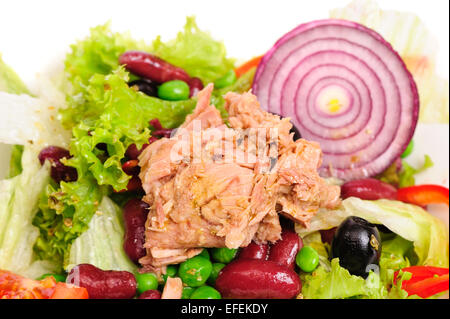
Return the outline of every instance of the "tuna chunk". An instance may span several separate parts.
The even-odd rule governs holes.
[[[147,255],[139,261],[149,271],[164,270],[164,265],[181,262],[201,252],[201,247],[222,247],[235,248],[248,246],[252,239],[258,242],[274,242],[280,238],[281,230],[278,215],[280,213],[306,226],[319,207],[333,207],[339,203],[339,187],[329,185],[318,175],[317,170],[321,163],[321,151],[318,144],[301,139],[294,142],[290,120],[262,111],[255,96],[250,93],[239,94],[229,93],[225,95],[225,107],[229,114],[229,128],[224,124],[217,109],[209,103],[213,86],[209,85],[199,93],[196,108],[172,138],[163,138],[148,146],[138,159],[141,170],[140,177],[146,194],[143,199],[150,207],[146,227],[146,243]]]

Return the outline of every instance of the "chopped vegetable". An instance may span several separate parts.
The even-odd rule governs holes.
[[[221,299],[221,295],[220,294],[217,290],[212,287],[208,286],[201,286],[193,291],[191,295],[190,294],[190,299]]]
[[[424,155],[424,162],[422,166],[423,167],[415,168],[411,166],[407,163],[408,162],[402,161],[402,167],[398,176],[398,187],[406,187],[415,185],[415,179],[414,175],[424,172],[427,169],[433,167],[434,163],[428,155]]]
[[[418,185],[398,189],[397,195],[397,199],[404,202],[414,204],[420,206],[425,206],[431,204],[444,204],[449,205],[449,189],[445,187],[438,185]]]
[[[0,299],[88,299],[88,294],[86,289],[61,282],[56,282],[53,277],[48,277],[38,281],[26,278],[7,271],[0,270]]]
[[[220,248],[215,248],[211,249],[211,256],[214,261],[221,263],[225,263],[225,264],[230,262],[234,259],[236,255],[238,250],[236,249],[232,249],[224,247]]]
[[[241,65],[234,70],[236,75],[238,78],[249,71],[251,69],[258,66],[263,56],[259,56],[255,57]]]
[[[449,268],[444,268],[425,266],[412,266],[401,269],[402,272],[407,272],[412,274],[411,278],[407,280],[402,280],[402,288],[407,291],[408,295],[417,295],[423,298],[427,298],[437,294],[449,290]],[[396,283],[400,271],[396,271],[394,278],[394,283]]]
[[[178,271],[178,275],[186,285],[193,287],[197,287],[201,286],[206,282],[210,275],[212,271],[212,263],[207,259],[203,257],[197,256],[184,261],[186,262],[181,263]]]
[[[137,274],[135,275],[137,283],[137,290],[139,294],[141,294],[146,291],[149,290],[156,290],[158,287],[158,281],[155,274],[151,273],[145,273],[141,274]]]
[[[303,138],[320,143],[324,158],[320,171],[325,176],[331,176],[346,180],[370,177],[382,172],[404,152],[415,130],[419,109],[419,101],[416,86],[412,76],[398,55],[392,48],[378,33],[359,24],[348,21],[331,19],[311,22],[299,26],[282,37],[264,57],[258,67],[253,86],[253,90],[262,106],[271,112],[290,117]]]
[[[301,270],[305,272],[309,273],[316,269],[319,264],[319,255],[315,249],[309,246],[304,246],[299,252],[296,257],[296,263]]]
[[[82,287],[79,287],[69,284],[58,282],[55,287],[54,291],[50,298],[51,299],[88,299],[89,295],[87,289]]]
[[[368,279],[366,280],[361,277],[352,275],[344,268],[339,265],[339,260],[336,258],[331,261],[331,269],[328,273],[322,266],[318,267],[315,271],[310,274],[302,276],[302,281],[303,285],[302,289],[302,293],[305,299],[336,299],[356,297],[363,298],[384,298],[387,293],[386,289],[381,285],[379,276],[372,272],[369,275]]]
[[[404,152],[402,153],[401,158],[405,158],[409,156],[412,152],[414,148],[414,140],[411,140]]]
[[[231,70],[224,75],[224,76],[216,80],[214,83],[215,88],[220,89],[231,85],[235,83],[236,81],[236,75],[234,71],[235,70]]]
[[[158,87],[158,97],[164,100],[175,101],[182,100],[186,100],[189,98],[189,94],[190,90],[188,85],[184,81],[178,80],[172,80],[174,81],[169,81],[162,84]]]

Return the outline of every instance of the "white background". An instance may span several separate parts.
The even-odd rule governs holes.
[[[230,56],[243,60],[262,54],[271,47],[278,38],[298,25],[311,20],[328,18],[330,9],[347,5],[351,0],[220,0],[149,0],[145,1],[103,0],[49,1],[0,0],[0,50],[4,59],[22,78],[27,84],[32,86],[36,74],[61,59],[62,55],[76,39],[82,38],[88,34],[89,28],[110,20],[114,31],[130,31],[133,37],[150,42],[159,34],[166,40],[173,38],[184,24],[186,15],[196,15],[198,24],[201,29],[210,31],[214,38],[224,41]],[[449,0],[377,0],[381,9],[406,11],[416,13],[438,40],[440,47],[438,55],[438,68],[441,75],[448,78],[449,70]],[[448,186],[449,167],[448,146],[448,125],[420,125],[414,137],[416,148],[408,160],[417,166],[423,159],[424,154],[429,154],[435,162],[434,167],[418,177],[417,183],[438,183]],[[448,223],[448,208],[444,207],[438,214]]]
[[[159,33],[165,40],[174,37],[184,24],[186,15],[195,14],[200,28],[209,30],[214,37],[224,41],[230,55],[244,60],[263,53],[281,36],[299,24],[310,20],[327,18],[330,9],[345,6],[351,0],[261,0],[257,1],[241,0],[186,0],[182,1],[166,0],[135,1],[99,0],[56,1],[42,0],[35,1],[11,0],[0,0],[0,49],[5,61],[11,65],[28,84],[33,80],[35,73],[40,71],[69,47],[76,39],[84,37],[89,32],[89,28],[111,20],[113,29],[117,31],[129,30],[134,37],[151,41]],[[408,11],[418,15],[438,38],[441,46],[438,65],[442,74],[448,78],[449,60],[449,0],[378,0],[379,5],[384,9]]]

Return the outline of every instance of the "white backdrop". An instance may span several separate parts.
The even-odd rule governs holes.
[[[41,70],[78,38],[85,36],[91,27],[111,20],[113,29],[119,31],[130,30],[134,37],[150,41],[159,34],[168,39],[174,36],[184,25],[186,15],[195,14],[200,28],[209,30],[214,37],[224,40],[230,56],[245,59],[264,53],[282,35],[301,23],[316,19],[327,18],[330,9],[345,6],[351,0],[221,0],[158,0],[136,1],[100,0],[54,1],[46,0],[30,1],[18,0],[0,0],[0,51],[5,59],[19,74],[28,83],[34,79],[35,73]],[[448,78],[449,60],[449,0],[377,0],[382,9],[392,9],[412,12],[418,14],[432,32],[438,37],[441,47],[439,58],[439,67],[442,74]]]

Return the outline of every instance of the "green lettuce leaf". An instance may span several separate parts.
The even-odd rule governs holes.
[[[89,228],[74,241],[71,247],[66,268],[68,272],[73,266],[83,263],[88,263],[105,270],[124,270],[134,272],[137,270],[136,265],[129,259],[124,250],[123,246],[124,230],[122,209],[115,204],[112,200],[105,196],[101,202],[97,211],[89,222]]]
[[[434,164],[430,157],[427,155],[425,155],[424,160],[424,162],[422,166],[418,168],[415,168],[408,164],[406,161],[402,161],[402,169],[399,174],[399,181],[398,186],[401,187],[407,187],[415,185],[415,179],[414,175],[421,173],[427,169],[432,167]]]
[[[352,275],[344,268],[339,265],[339,260],[336,258],[331,261],[331,268],[328,272],[322,265],[310,274],[303,275],[302,281],[303,285],[302,290],[302,294],[305,299],[333,299],[356,298],[372,298],[380,299],[386,297],[387,291],[381,283],[378,275],[372,271],[365,280],[361,277]]]
[[[37,261],[33,252],[33,245],[39,234],[39,230],[30,223],[38,208],[39,195],[45,187],[49,180],[49,165],[47,164],[41,167],[38,158],[39,151],[30,146],[24,148],[22,160],[23,171],[18,175],[12,178],[0,181],[0,269],[4,269],[29,277],[33,278],[43,274],[57,270],[57,267],[47,261]]]
[[[221,77],[227,72],[234,68],[235,60],[226,58],[226,50],[223,43],[215,40],[206,32],[200,30],[197,25],[194,17],[187,17],[183,32],[179,32],[176,38],[166,43],[162,42],[159,36],[152,42],[152,52],[157,56],[177,66],[182,68],[192,77],[199,77],[205,85]]]
[[[414,251],[417,256],[417,265],[427,265],[441,267],[448,267],[449,263],[449,257],[448,234],[446,227],[443,222],[417,206],[395,201],[386,200],[368,201],[352,197],[343,201],[341,206],[335,210],[331,210],[321,209],[312,219],[308,229],[296,224],[296,231],[303,237],[313,232],[323,229],[329,229],[338,226],[346,218],[350,216],[357,216],[365,219],[374,224],[380,224],[385,226],[394,233],[413,243],[414,247]]]
[[[9,169],[8,174],[8,178],[11,178],[16,176],[20,174],[23,170],[21,161],[24,149],[23,145],[13,145],[11,149],[11,155]]]
[[[0,54],[0,91],[8,93],[17,94],[30,94],[29,90],[12,68],[5,64]]]

